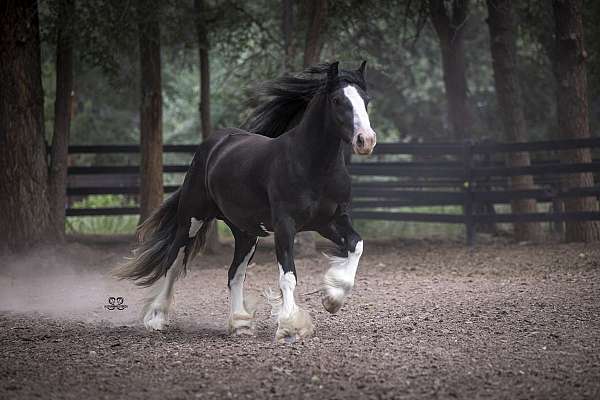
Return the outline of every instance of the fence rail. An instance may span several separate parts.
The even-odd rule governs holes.
[[[360,219],[465,224],[468,242],[473,243],[476,224],[582,220],[600,220],[600,212],[562,212],[560,205],[565,199],[600,196],[600,186],[562,189],[559,181],[564,174],[600,172],[600,159],[587,163],[560,163],[555,152],[583,148],[600,149],[600,138],[518,143],[422,143],[418,144],[396,143],[378,143],[373,155],[366,161],[351,162],[350,172],[353,177],[353,218]],[[132,165],[75,165],[68,168],[69,181],[67,193],[70,199],[83,196],[108,194],[137,195],[139,191],[139,167]],[[522,199],[535,199],[541,203],[552,203],[552,211],[529,214],[495,213],[493,204],[505,204]],[[69,147],[69,154],[138,154],[141,147],[135,145],[86,145]],[[67,216],[127,215],[139,213],[138,207],[82,208],[67,208]],[[518,167],[506,166],[503,158],[510,152],[531,151],[533,161],[530,166]],[[431,206],[461,206],[462,213],[404,212],[403,207],[426,207]],[[536,188],[525,190],[511,190],[508,178],[528,174],[534,178]],[[164,145],[164,153],[194,154],[198,145]],[[188,165],[166,164],[162,170],[169,175],[187,173]],[[178,186],[166,185],[165,193],[175,192]]]

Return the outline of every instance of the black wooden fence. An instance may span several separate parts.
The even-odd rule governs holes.
[[[560,179],[566,174],[583,172],[600,173],[600,160],[588,163],[568,164],[558,162],[558,152],[583,148],[600,148],[600,138],[519,143],[477,143],[473,142],[428,144],[378,143],[374,154],[365,161],[361,158],[353,161],[350,168],[353,179],[353,219],[449,223],[465,225],[468,244],[473,243],[476,225],[483,224],[548,221],[558,223],[567,220],[600,220],[600,212],[563,212],[561,204],[565,198],[600,196],[600,185],[587,188],[561,189]],[[134,165],[118,166],[69,166],[69,181],[67,193],[71,199],[89,195],[112,194],[135,195],[139,192],[138,167]],[[551,203],[553,207],[545,207],[550,211],[526,214],[497,213],[492,205],[530,197],[541,203]],[[69,154],[88,154],[139,153],[139,145],[97,145],[93,146],[69,146]],[[66,209],[68,216],[120,215],[139,213],[137,207],[106,208],[70,208]],[[529,151],[534,162],[528,167],[506,167],[504,159],[508,153]],[[510,189],[509,176],[530,175],[534,177],[536,189],[518,191]],[[165,145],[164,152],[194,154],[196,145]],[[164,165],[164,173],[186,173],[188,164]],[[451,212],[430,212],[431,206],[450,206]],[[165,193],[174,192],[178,185],[165,185]],[[417,207],[428,207],[421,213]]]

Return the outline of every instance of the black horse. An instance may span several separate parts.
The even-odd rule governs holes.
[[[222,220],[230,227],[235,239],[235,252],[229,272],[230,306],[229,329],[231,334],[253,333],[253,315],[244,304],[243,289],[247,266],[255,251],[258,237],[274,234],[277,258],[280,274],[280,294],[269,297],[278,317],[277,339],[293,339],[309,335],[314,331],[309,313],[296,305],[294,295],[296,276],[293,255],[294,236],[301,231],[316,231],[337,244],[341,257],[331,257],[331,267],[325,275],[322,296],[323,305],[331,313],[337,312],[354,285],[354,278],[363,247],[362,239],[352,226],[349,211],[351,183],[347,167],[350,147],[356,154],[369,155],[375,146],[376,136],[370,125],[366,109],[368,101],[364,76],[364,61],[357,71],[339,71],[337,62],[312,68],[300,77],[284,77],[267,85],[267,92],[274,97],[258,109],[245,126],[246,130],[230,128],[217,131],[199,146],[183,184],[155,213],[138,228],[140,243],[132,259],[116,270],[117,277],[133,279],[143,286],[155,284],[156,291],[146,304],[144,322],[149,329],[163,329],[167,321],[168,312],[173,296],[173,284],[203,244],[210,224],[216,219]]]

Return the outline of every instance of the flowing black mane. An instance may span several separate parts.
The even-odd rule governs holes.
[[[324,63],[309,68],[296,75],[286,75],[263,84],[259,89],[258,98],[264,102],[256,108],[241,128],[254,133],[273,138],[281,135],[298,123],[302,117],[310,100],[325,87],[326,79],[326,73],[331,68],[331,63]],[[366,91],[366,84],[358,71],[340,70],[338,79],[340,83],[347,83],[357,85]]]

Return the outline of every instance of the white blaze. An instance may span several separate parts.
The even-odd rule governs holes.
[[[350,84],[343,89],[345,95],[350,101],[352,105],[353,109],[354,132],[356,133],[362,131],[366,133],[372,132],[369,118],[366,109],[365,103],[355,87]]]

